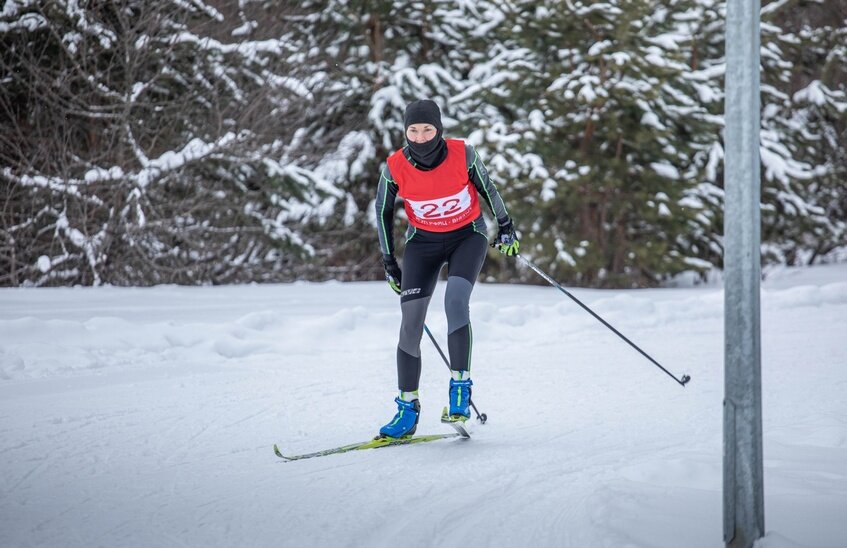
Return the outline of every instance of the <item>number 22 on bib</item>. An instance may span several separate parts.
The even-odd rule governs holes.
[[[457,228],[465,221],[469,220],[472,202],[469,188],[465,187],[457,193],[453,195],[426,201],[405,200],[408,205],[416,222],[423,228],[434,227],[450,227]]]

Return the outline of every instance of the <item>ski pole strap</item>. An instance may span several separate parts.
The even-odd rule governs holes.
[[[631,346],[646,358],[672,378],[683,387],[690,379],[690,375],[683,375],[680,380],[639,347],[578,299],[552,278],[544,272],[531,261],[520,254],[515,256],[542,277],[549,283],[561,291],[581,307]]]

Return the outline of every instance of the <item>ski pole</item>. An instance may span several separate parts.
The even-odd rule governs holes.
[[[424,323],[424,329],[440,355],[449,369],[451,369],[448,359],[445,355],[431,332],[428,327]],[[480,414],[478,410],[472,400],[473,399],[469,399],[469,404],[473,409],[477,416],[476,418],[483,424],[485,424],[487,420],[487,415],[484,413]]]
[[[518,253],[515,257],[521,260],[528,266],[548,282],[561,291],[617,335],[677,382],[684,387],[686,383],[690,381],[690,375],[684,375],[679,379],[660,364],[654,359],[607,322],[558,283],[555,280],[545,273],[531,261]]]

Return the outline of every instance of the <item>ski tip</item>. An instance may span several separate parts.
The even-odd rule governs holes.
[[[274,444],[273,447],[275,455],[280,458],[286,461],[289,461],[293,459],[291,459],[282,454],[277,445],[278,444]]]

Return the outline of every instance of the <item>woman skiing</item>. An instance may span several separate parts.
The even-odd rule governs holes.
[[[418,100],[409,104],[405,111],[404,124],[407,146],[391,154],[381,172],[375,205],[378,234],[387,282],[401,297],[402,319],[397,354],[398,386],[401,394],[395,399],[398,409],[393,419],[380,429],[380,436],[394,438],[409,436],[415,432],[420,412],[418,390],[421,371],[420,345],[427,308],[442,266],[448,264],[448,278],[445,298],[451,378],[449,386],[449,414],[452,420],[465,420],[470,417],[472,331],[469,315],[469,298],[485,258],[488,242],[479,199],[484,200],[496,218],[499,228],[495,245],[503,253],[514,256],[520,248],[512,221],[496,188],[473,147],[457,139],[444,139],[439,107],[432,100]],[[394,256],[393,225],[395,200],[398,195],[403,198],[409,225],[407,230],[402,272]]]

